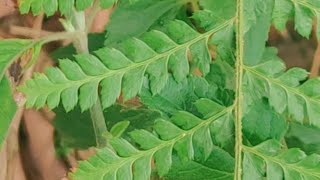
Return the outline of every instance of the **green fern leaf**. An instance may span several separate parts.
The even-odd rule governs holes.
[[[210,135],[211,131],[211,126],[215,126],[217,120],[229,115],[232,111],[232,107],[226,108],[206,99],[201,99],[196,104],[199,110],[203,107],[207,106],[212,111],[202,111],[206,118],[202,120],[191,114],[186,112],[180,112],[173,116],[170,121],[159,119],[155,121],[154,130],[157,134],[157,136],[145,130],[136,130],[130,133],[132,138],[140,147],[139,150],[123,139],[114,139],[110,142],[116,154],[110,148],[100,149],[96,156],[91,157],[88,161],[81,162],[76,172],[70,176],[76,179],[111,179],[116,177],[116,179],[149,179],[151,171],[151,165],[152,157],[154,157],[157,170],[160,176],[167,174],[172,163],[172,150],[176,150],[179,156],[182,161],[192,159],[207,159],[210,155],[213,149],[212,139]]]
[[[83,54],[75,56],[76,62],[69,60],[60,60],[60,69],[56,68],[51,68],[47,69],[46,74],[35,74],[34,79],[30,80],[23,86],[19,88],[27,97],[26,106],[30,107],[34,106],[38,108],[43,107],[46,103],[51,109],[57,107],[61,97],[64,108],[68,111],[72,110],[79,101],[80,106],[83,111],[89,108],[97,101],[99,85],[101,88],[102,106],[106,108],[113,104],[120,95],[121,89],[125,100],[129,99],[137,95],[141,89],[145,73],[150,78],[150,88],[153,94],[158,93],[166,84],[168,77],[168,67],[172,72],[176,80],[179,81],[186,77],[189,72],[189,67],[187,54],[188,50],[192,54],[191,63],[195,66],[199,68],[204,75],[209,72],[211,58],[207,46],[207,42],[211,35],[234,21],[230,20],[203,34],[198,33],[182,21],[174,21],[165,26],[166,28],[165,33],[158,31],[152,31],[145,34],[140,39],[132,38],[118,45],[118,49],[103,48],[95,52],[97,56],[87,54]]]
[[[214,148],[210,156],[207,160],[203,162],[195,161],[182,162],[177,156],[173,156],[173,163],[169,173],[165,177],[165,179],[172,180],[200,180],[198,179],[205,180],[215,179],[224,180],[229,180],[233,179],[234,173],[233,175],[234,169],[234,158],[230,154],[223,150],[218,147],[214,147]],[[224,162],[222,164],[216,162]]]
[[[255,100],[253,104],[250,105],[249,110],[244,116],[243,121],[243,133],[245,138],[249,141],[251,145],[256,145],[260,143],[269,139],[274,139],[280,141],[284,136],[287,131],[287,123],[285,118],[281,115],[276,112],[268,103],[266,99],[261,99],[259,100]]]
[[[298,149],[294,149],[282,150],[281,146],[278,142],[273,140],[268,141],[264,142],[257,146],[253,147],[244,147],[243,172],[243,180],[262,179],[266,177],[266,179],[273,180],[287,179],[308,180],[320,179],[320,155],[315,154],[308,156],[302,151]]]
[[[84,10],[92,6],[94,2],[94,0],[20,0],[19,3],[19,9],[22,14],[28,13],[31,10],[34,15],[38,15],[42,12],[49,16],[53,15],[53,14],[59,10],[62,14],[70,13],[75,6],[77,10]],[[100,6],[103,8],[108,8],[112,6],[118,0],[100,0]]]
[[[306,121],[311,125],[320,127],[320,122],[318,117],[320,117],[320,80],[316,78],[307,81],[302,84],[300,83],[307,79],[308,74],[305,70],[298,68],[293,68],[285,72],[285,65],[276,55],[276,50],[270,48],[265,51],[263,63],[253,66],[245,66],[246,73],[245,76],[245,85],[247,92],[247,96],[252,98],[255,96],[259,98],[263,96],[268,97],[271,104],[278,113],[282,113],[287,112],[292,119],[298,122],[302,123]]]
[[[1,151],[1,147],[7,135],[8,130],[11,122],[15,114],[16,110],[16,104],[14,100],[13,100],[11,87],[10,86],[9,81],[7,77],[5,77],[0,80],[0,97],[1,101],[0,108],[0,149]]]
[[[295,28],[298,32],[300,34],[303,36],[308,38],[310,35],[312,30],[313,18],[317,18],[318,22],[320,22],[320,5],[319,1],[306,0],[276,0],[274,9],[273,14],[273,21],[275,25],[276,28],[280,30],[284,30],[287,22],[290,18],[294,18],[295,22]],[[319,39],[320,37],[320,23],[318,23],[318,30],[317,35]]]
[[[311,154],[315,153],[320,154],[320,133],[319,128],[313,127],[314,126],[303,125],[296,123],[290,123],[290,126],[285,138],[286,138],[286,143],[289,148],[299,148],[305,152],[307,154]]]
[[[171,17],[172,12],[174,14],[179,13],[178,9],[191,0],[146,0],[140,0],[137,2],[132,2],[129,0],[121,0],[110,16],[110,20],[106,29],[106,36],[104,44],[109,47],[113,46],[122,41],[129,38],[134,37],[139,37],[144,33],[151,29],[155,29],[160,26],[161,26],[167,22],[174,20],[176,16]]]
[[[178,83],[174,78],[170,76],[165,86],[159,94],[153,95],[149,88],[147,83],[142,90],[139,96],[142,103],[148,107],[148,108],[157,110],[170,115],[174,114],[179,111],[184,111],[193,112],[195,111],[195,107],[193,103],[197,100],[201,98],[207,98],[206,94],[208,91],[208,82],[204,78],[195,76],[190,76]]]

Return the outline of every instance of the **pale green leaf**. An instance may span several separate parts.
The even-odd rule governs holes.
[[[263,97],[268,97],[270,100],[270,105],[274,107],[277,112],[286,114],[295,121],[302,123],[307,123],[319,127],[320,125],[319,116],[320,98],[319,100],[320,80],[317,78],[311,79],[303,83],[302,82],[306,80],[308,74],[306,71],[299,68],[293,68],[287,71],[286,72],[282,61],[274,56],[274,53],[267,53],[269,58],[264,57],[265,61],[260,64],[251,67],[247,66],[245,68],[246,72],[245,77],[248,91],[246,92],[250,97],[250,91],[255,93],[256,99],[259,99]],[[247,104],[251,104],[248,101]]]
[[[118,45],[119,50],[105,48],[101,49],[96,52],[99,58],[93,55],[87,54],[82,54],[74,56],[76,61],[65,59],[59,61],[61,72],[56,70],[49,70],[48,73],[36,76],[18,89],[26,95],[27,99],[26,104],[30,107],[34,106],[39,108],[48,103],[50,108],[54,108],[58,103],[60,97],[67,112],[72,110],[78,102],[83,111],[89,109],[97,98],[97,90],[100,85],[102,90],[100,94],[103,107],[105,108],[113,104],[122,92],[125,100],[131,99],[140,93],[145,75],[149,74],[149,85],[153,93],[158,93],[165,87],[168,76],[169,68],[177,79],[180,80],[186,77],[188,69],[188,61],[201,70],[203,74],[207,74],[209,71],[211,59],[207,45],[208,38],[213,34],[223,28],[229,25],[234,20],[229,20],[213,29],[201,34],[192,29],[189,25],[181,21],[172,21],[168,24],[164,26],[164,31],[167,35],[163,33],[156,33],[162,41],[171,42],[172,47],[161,51],[155,46],[153,41],[148,41],[144,38],[145,42],[136,38],[129,39],[123,42]],[[187,53],[183,54],[184,58],[180,60],[184,62],[182,67],[170,67],[169,60],[179,52],[189,49],[193,58],[189,59]],[[166,43],[160,44],[165,47]],[[194,86],[198,88],[202,86]],[[177,63],[172,66],[177,66]],[[202,94],[206,91],[201,91]]]
[[[174,156],[174,161],[173,166],[168,175],[166,175],[166,179],[173,180],[200,180],[198,179],[206,180],[215,179],[228,180],[232,180],[233,178],[234,160],[232,156],[218,147],[214,147],[214,148],[207,160],[202,162],[198,161],[189,161],[185,163],[181,162],[178,158]],[[224,163],[217,163],[222,162]]]
[[[272,18],[273,18],[273,22],[275,26],[277,29],[282,31],[285,29],[287,21],[288,21],[291,16],[293,16],[293,9],[294,7],[291,1],[289,0],[276,0],[275,3]]]
[[[9,130],[10,124],[15,114],[16,110],[16,104],[12,96],[12,91],[8,80],[7,77],[4,77],[0,82],[0,97],[1,101],[0,108],[0,149],[7,135],[7,133]]]
[[[248,65],[254,65],[259,63],[264,52],[266,41],[268,37],[269,28],[271,24],[272,15],[272,11],[274,4],[274,0],[244,0],[244,6],[246,7],[244,10],[244,33],[245,31],[244,38],[244,63]]]
[[[294,18],[295,28],[299,34],[307,38],[309,38],[310,35],[312,30],[313,23],[313,19],[317,17],[317,21],[319,21],[319,15],[320,11],[319,6],[319,1],[315,0],[276,0],[274,9],[273,14],[273,24],[274,22],[276,28],[281,31],[285,29],[285,26],[289,19]],[[320,34],[318,30],[316,33],[318,38],[320,37]],[[319,27],[319,22],[318,25]]]
[[[312,9],[311,11],[308,7],[297,5],[299,4],[295,4],[295,29],[303,36],[308,38],[311,33],[312,29],[313,19],[314,13],[313,15]]]
[[[110,132],[112,135],[112,136],[117,138],[121,136],[122,136],[122,135],[128,127],[130,123],[130,121],[122,121],[118,123],[113,126],[112,127],[110,131]]]
[[[58,10],[64,15],[70,13],[75,8],[80,11],[84,10],[92,6],[94,1],[95,0],[20,0],[19,3],[19,11],[23,14],[25,14],[32,10],[33,15],[38,15],[43,11],[47,16],[51,16],[55,14]],[[108,8],[110,7],[118,1],[116,0],[99,0],[100,2],[100,6],[103,8]]]
[[[300,180],[305,179],[312,180],[320,178],[320,156],[315,154],[308,156],[302,151],[294,148],[286,150],[282,150],[280,145],[277,141],[269,140],[258,145],[254,147],[244,147],[245,156],[243,161],[244,169],[244,179],[261,179],[262,177],[266,177],[271,180],[272,178],[283,179],[296,179]]]
[[[132,4],[128,2],[130,0],[122,0],[111,16],[107,27],[106,28],[106,38],[105,45],[109,46],[114,45],[118,43],[124,39],[131,37],[138,37],[147,31],[148,31],[151,26],[162,16],[166,13],[175,8],[180,7],[188,0],[169,0],[163,1],[157,0],[139,1]]]

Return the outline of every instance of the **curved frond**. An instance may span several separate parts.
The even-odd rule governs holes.
[[[160,119],[156,120],[154,127],[155,135],[145,130],[135,130],[130,134],[134,142],[139,145],[139,149],[130,144],[129,142],[123,139],[114,139],[110,142],[114,151],[109,148],[99,150],[96,156],[91,157],[88,161],[81,162],[76,172],[70,175],[75,179],[79,180],[84,179],[130,179],[149,180],[151,172],[151,164],[153,157],[159,175],[163,176],[168,173],[172,163],[172,151],[175,150],[178,154],[181,160],[195,159],[205,159],[209,157],[213,149],[213,145],[211,137],[212,127],[216,126],[219,119],[223,119],[231,114],[232,107],[225,108],[207,99],[202,99],[197,101],[196,105],[206,119],[203,120],[187,112],[180,112],[173,116],[170,121]]]
[[[30,107],[34,106],[38,108],[43,107],[46,103],[51,109],[56,107],[59,103],[61,98],[65,109],[68,111],[72,110],[79,101],[81,109],[85,110],[89,108],[97,101],[99,88],[101,86],[101,100],[104,108],[108,107],[113,104],[122,92],[125,100],[129,99],[137,95],[141,89],[145,74],[149,77],[150,83],[150,88],[153,94],[158,93],[167,83],[169,69],[177,81],[184,79],[189,74],[188,51],[191,55],[190,62],[192,66],[199,68],[203,75],[207,74],[210,68],[211,58],[208,48],[207,43],[212,34],[229,25],[234,20],[229,20],[205,33],[201,34],[195,31],[182,21],[173,21],[165,26],[165,33],[154,30],[142,35],[141,39],[133,38],[126,41],[120,44],[117,49],[103,48],[95,52],[96,55],[85,54],[75,55],[76,62],[66,59],[60,61],[60,68],[48,68],[45,74],[37,74],[23,86],[19,88],[26,95],[27,99],[26,105]]]
[[[266,49],[265,56],[266,61],[255,66],[245,66],[245,81],[247,89],[251,92],[251,96],[255,95],[268,97],[270,103],[278,113],[282,113],[287,112],[292,119],[298,122],[302,123],[307,121],[309,124],[320,127],[320,123],[319,119],[320,115],[320,79],[318,78],[311,79],[301,84],[301,83],[307,79],[309,73],[304,70],[299,68],[292,68],[287,71],[283,62],[276,56],[276,52],[271,49]]]
[[[320,179],[320,155],[315,154],[308,156],[302,151],[295,148],[286,150],[282,150],[280,145],[277,141],[271,140],[263,143],[257,146],[253,147],[244,147],[243,174],[243,180],[262,179],[266,177],[266,179],[275,180],[285,179],[308,180],[313,180]]]

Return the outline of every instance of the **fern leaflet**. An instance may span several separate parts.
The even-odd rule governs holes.
[[[158,31],[152,31],[143,35],[140,40],[136,38],[130,39],[120,44],[118,49],[103,48],[95,52],[100,59],[93,55],[87,54],[75,55],[76,62],[69,60],[60,60],[60,69],[56,68],[51,68],[47,69],[46,74],[35,74],[34,79],[30,80],[23,86],[19,88],[26,95],[27,99],[26,105],[30,107],[34,106],[38,108],[42,107],[47,103],[50,109],[57,107],[61,99],[65,109],[69,111],[73,109],[79,100],[80,106],[83,111],[91,107],[96,101],[98,97],[98,92],[99,84],[101,87],[101,100],[104,108],[108,107],[113,104],[120,95],[121,89],[125,100],[129,99],[137,95],[141,88],[145,73],[148,74],[150,81],[150,87],[153,94],[158,93],[166,84],[168,77],[168,66],[177,81],[184,79],[189,74],[188,52],[192,53],[191,65],[199,68],[203,75],[209,73],[211,58],[207,46],[207,42],[211,35],[233,22],[231,19],[202,34],[195,31],[182,21],[173,21],[165,26],[165,33]]]
[[[77,10],[84,10],[92,6],[94,2],[94,0],[20,0],[19,3],[19,9],[22,14],[28,13],[31,10],[34,15],[38,15],[43,11],[46,15],[50,16],[54,14],[59,8],[59,10],[62,14],[66,14],[71,12],[75,6]],[[112,6],[113,4],[117,2],[117,0],[99,0],[100,6],[103,8],[108,8]]]
[[[141,151],[131,145],[127,140],[115,138],[111,140],[111,144],[116,153],[109,148],[99,150],[96,156],[92,157],[87,161],[81,162],[76,172],[70,176],[75,179],[126,179],[133,179],[145,180],[149,179],[151,172],[151,165],[152,157],[154,157],[157,169],[160,176],[164,176],[169,170],[172,163],[172,150],[176,150],[181,159],[186,160],[196,158],[205,160],[211,153],[213,149],[213,145],[210,133],[212,128],[216,125],[219,119],[223,119],[227,116],[231,117],[232,107],[225,108],[212,101],[205,99],[200,99],[195,103],[198,109],[206,119],[202,120],[189,113],[182,111],[173,116],[170,121],[159,119],[155,121],[154,129],[158,136],[144,130],[136,130],[130,133],[133,140],[140,146]]]
[[[293,68],[285,72],[285,65],[276,55],[276,51],[273,49],[267,49],[264,56],[266,58],[265,62],[259,64],[254,66],[245,66],[246,73],[245,76],[245,84],[251,94],[247,96],[256,96],[260,97],[264,96],[269,98],[270,103],[278,113],[282,113],[287,112],[292,119],[301,123],[308,120],[308,123],[315,126],[320,127],[320,123],[319,119],[320,115],[320,80],[316,78],[304,82],[301,86],[301,82],[307,79],[308,74],[305,70],[298,68]]]
[[[274,9],[273,14],[273,21],[275,25],[276,28],[280,30],[284,30],[286,24],[289,19],[290,18],[294,18],[295,22],[295,28],[302,36],[307,37],[311,34],[313,21],[314,17],[318,18],[317,19],[317,35],[319,39],[320,37],[320,3],[319,1],[305,0],[276,0]]]
[[[273,140],[269,140],[258,145],[254,147],[244,147],[244,158],[243,162],[244,166],[244,172],[243,179],[245,180],[266,178],[271,180],[286,179],[300,179],[311,180],[320,179],[320,156],[315,154],[308,156],[302,151],[298,149],[294,148],[295,149],[282,150],[280,145],[277,141]]]

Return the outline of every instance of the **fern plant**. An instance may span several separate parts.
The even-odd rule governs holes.
[[[41,46],[52,41],[72,38],[76,53],[71,56],[59,58],[59,66],[49,68],[43,73],[34,73],[33,78],[16,88],[24,94],[26,108],[48,108],[58,114],[53,124],[61,136],[63,145],[69,148],[82,148],[97,145],[96,154],[85,161],[81,161],[75,171],[68,174],[71,179],[143,180],[153,178],[176,179],[302,179],[320,179],[320,159],[319,152],[311,152],[305,140],[320,132],[320,78],[308,78],[309,73],[305,70],[297,67],[287,69],[284,63],[277,54],[277,48],[266,46],[270,27],[274,26],[281,31],[285,29],[287,21],[294,20],[296,31],[302,36],[308,38],[312,31],[314,19],[320,22],[320,0],[165,0],[119,0],[69,0],[65,1],[51,0],[20,0],[20,13],[27,13],[30,9],[35,16],[42,11],[49,16],[58,11],[65,17],[62,21],[66,31],[47,36],[36,40],[23,40],[17,39],[0,41],[0,66],[2,83],[0,89],[9,89],[7,77],[2,76],[10,64],[27,51],[32,51],[31,64],[35,63]],[[104,34],[105,39],[95,40],[93,43],[104,42],[104,46],[93,50],[89,48],[93,44],[88,41],[88,33],[95,13],[101,8],[107,8],[112,6],[116,7]],[[8,125],[14,113],[13,103],[9,101],[12,105],[5,105],[12,110],[0,112]],[[79,132],[84,127],[91,127],[90,131],[80,137]],[[289,138],[299,134],[300,142],[294,144]],[[306,138],[299,133],[302,129],[310,132]],[[86,16],[82,11],[89,7],[93,10]],[[126,101],[133,99],[138,102],[131,104]],[[320,37],[319,22],[316,35]],[[7,132],[1,129],[0,138]],[[138,16],[142,21],[137,21]]]

